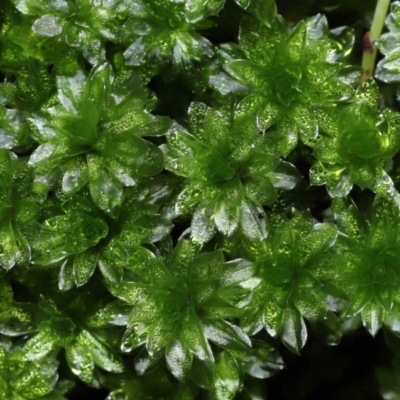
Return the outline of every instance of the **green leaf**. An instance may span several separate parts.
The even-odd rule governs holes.
[[[194,213],[191,224],[191,234],[194,241],[198,243],[203,244],[207,242],[214,236],[215,232],[215,225],[213,219],[212,208],[208,205],[204,205],[201,203],[197,208]]]
[[[94,336],[86,330],[83,330],[78,338],[79,342],[88,349],[89,349],[92,355],[94,364],[105,370],[109,372],[119,373],[123,372],[124,368],[122,361],[118,355],[112,352],[112,350],[102,343]]]
[[[66,348],[66,357],[68,365],[72,372],[80,378],[84,383],[91,384],[93,380],[94,364],[93,357],[91,353],[90,349],[85,346],[78,339]]]
[[[29,361],[36,360],[46,357],[52,350],[56,347],[55,338],[51,335],[49,329],[41,331],[26,342],[23,349],[24,353],[24,358]]]
[[[337,316],[332,312],[327,312],[327,320],[319,321],[315,323],[311,323],[313,333],[321,342],[331,346],[339,345],[342,338],[342,330],[341,323]]]
[[[184,322],[180,336],[183,345],[187,348],[200,360],[205,363],[214,364],[214,358],[210,347],[207,340],[201,323],[196,317],[188,315]]]
[[[166,358],[167,366],[171,372],[174,377],[183,382],[187,377],[191,367],[193,357],[190,351],[182,344],[180,340],[174,339],[169,342],[166,346]]]
[[[243,371],[254,378],[261,379],[269,378],[284,368],[284,363],[282,358],[278,352],[268,343],[257,340],[252,340],[252,351],[240,353],[234,352],[240,362]]]
[[[382,326],[384,314],[384,310],[381,305],[371,299],[363,308],[361,312],[362,321],[364,326],[369,332],[372,336],[376,335]]]
[[[250,201],[246,200],[243,200],[241,206],[241,227],[245,235],[251,239],[259,241],[264,240],[267,236],[267,223],[266,219],[265,214],[262,208],[255,205]]]
[[[313,321],[321,321],[325,319],[326,315],[326,307],[324,302],[317,293],[309,289],[300,290],[295,293],[292,298],[293,302],[295,306],[302,316],[308,320]]]
[[[58,287],[61,291],[65,291],[69,290],[74,287],[75,283],[74,273],[73,266],[74,258],[73,256],[65,259],[62,264],[60,270],[58,278]]]
[[[213,374],[214,370],[213,368],[213,364],[209,363],[205,363],[198,359],[199,358],[193,357],[192,367],[190,373],[191,379],[201,388],[208,390],[212,390],[213,380]]]
[[[303,348],[306,342],[307,338],[307,330],[305,324],[301,315],[298,310],[292,307],[289,307],[285,310],[282,325],[282,329],[281,338],[285,346],[295,354],[300,354],[301,349]]]
[[[213,383],[212,389],[213,399],[234,399],[241,387],[242,375],[237,361],[229,352],[225,351],[220,353],[216,356]]]
[[[270,23],[276,18],[277,12],[277,8],[274,0],[250,0],[249,10],[254,13],[255,16],[263,23],[268,26],[270,26]]]
[[[121,256],[117,252],[116,246],[120,243],[111,241],[107,247],[102,251],[100,255],[98,264],[100,270],[106,281],[113,284],[117,284],[121,282],[123,275],[123,262],[120,257],[116,257],[116,255]],[[126,258],[128,259],[128,254],[126,254]],[[127,260],[123,260],[126,262]]]
[[[238,327],[226,321],[211,321],[206,324],[204,328],[205,334],[208,340],[217,344],[221,347],[228,350],[232,350],[240,348],[251,346],[251,341],[243,331]]]
[[[84,285],[88,281],[92,275],[94,271],[97,264],[99,255],[97,250],[88,249],[84,252],[76,255],[73,260],[73,274],[75,283],[77,287]]]

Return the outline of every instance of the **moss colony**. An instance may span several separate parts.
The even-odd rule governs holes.
[[[75,399],[88,395],[107,400],[160,399],[309,399],[318,392],[315,380],[328,359],[294,370],[302,384],[294,391],[278,389],[282,369],[319,352],[332,355],[332,346],[361,336],[371,354],[386,354],[384,362],[371,359],[370,371],[362,376],[369,392],[363,395],[356,379],[337,397],[328,390],[320,399],[400,399],[400,268],[400,115],[398,108],[400,73],[400,2],[378,1],[331,1],[207,0],[1,0],[0,11],[0,400]],[[336,372],[337,389],[351,368]],[[377,48],[377,69],[373,75]]]

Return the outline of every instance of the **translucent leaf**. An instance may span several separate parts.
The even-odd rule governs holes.
[[[27,341],[23,348],[24,354],[24,358],[27,360],[37,360],[42,358],[48,355],[55,347],[55,343],[54,338],[50,335],[48,329],[40,332]]]
[[[87,166],[82,157],[75,157],[65,165],[66,170],[63,176],[62,183],[62,187],[63,191],[67,192],[74,192],[80,189],[87,183],[88,179],[88,175]]]
[[[171,258],[169,265],[170,269],[175,276],[181,276],[187,278],[191,272],[193,260],[197,254],[198,248],[192,241],[182,238],[176,245]]]
[[[201,244],[208,242],[215,234],[215,226],[214,222],[212,218],[212,209],[208,206],[199,205],[196,210],[193,216],[191,224],[191,232],[193,240]]]
[[[162,353],[161,353],[155,357],[150,357],[147,352],[145,348],[143,348],[135,358],[134,363],[135,370],[138,375],[141,376],[147,372],[152,369],[151,368],[155,366],[162,356]]]
[[[344,312],[344,316],[352,317],[361,312],[362,310],[370,300],[371,299],[371,295],[367,291],[363,290],[352,293],[352,295],[350,301]],[[370,319],[371,314],[366,316],[368,317],[366,318]]]
[[[314,225],[313,229],[308,235],[304,235],[299,241],[298,246],[299,252],[298,256],[300,263],[305,263],[316,255],[326,251],[334,244],[337,237],[338,233],[336,226],[332,224],[324,223]]]
[[[267,224],[265,214],[262,208],[256,206],[249,201],[243,199],[241,207],[241,226],[245,235],[251,239],[259,241],[264,240],[267,236]]]
[[[250,4],[250,0],[235,0],[235,1],[238,5],[244,9],[246,9],[249,5]]]
[[[14,209],[16,214],[16,219],[18,223],[25,224],[34,219],[40,215],[40,209],[37,204],[36,204],[30,200],[24,199],[13,202],[15,203],[14,204]]]
[[[78,71],[75,75],[69,76],[58,76],[57,79],[58,97],[60,102],[66,109],[72,113],[77,113],[77,108],[80,101],[82,97],[85,85],[86,77],[82,71]]]
[[[326,320],[316,322],[311,324],[313,333],[321,342],[331,346],[339,345],[342,337],[342,329],[341,322],[336,315],[332,312],[328,312]]]
[[[124,352],[130,352],[146,343],[147,339],[146,329],[148,325],[140,323],[136,323],[128,327],[123,336],[121,342],[121,350]],[[147,350],[146,352],[148,357]]]
[[[266,205],[270,205],[274,203],[277,199],[277,194],[269,177],[261,177],[255,176],[243,180],[243,189],[246,197],[250,199],[253,203],[259,206]]]
[[[46,144],[41,145],[35,150],[34,151],[30,157],[29,161],[29,165],[33,165],[47,158],[52,154],[55,149],[55,146],[49,143],[44,143]]]
[[[301,290],[296,293],[293,297],[293,302],[297,309],[303,317],[311,321],[319,321],[323,320],[326,316],[326,307],[324,302],[313,290],[307,289],[309,290]]]
[[[276,350],[270,345],[268,343],[257,340],[253,340],[253,350],[239,355],[238,354],[243,371],[249,375],[258,379],[264,379],[272,376],[284,368],[284,363],[282,358]]]
[[[107,281],[114,284],[118,283],[122,281],[123,273],[123,264],[120,257],[116,257],[117,254],[120,255],[117,251],[119,251],[115,248],[119,245],[111,242],[102,252],[99,259],[99,268],[102,274]],[[125,252],[121,253],[124,254]]]
[[[389,313],[385,313],[384,323],[386,327],[390,329],[392,333],[393,333],[398,336],[400,336],[400,314],[397,312],[391,312]]]
[[[382,306],[378,303],[372,300],[370,300],[363,308],[361,312],[361,316],[362,318],[363,324],[372,336],[376,335],[382,326],[384,314],[384,310]]]
[[[39,369],[27,368],[21,371],[15,376],[13,376],[9,383],[11,387],[13,387],[18,394],[28,399],[33,399],[42,397],[51,391],[56,382],[58,377],[56,373],[57,366],[57,362],[49,360],[47,360],[42,363],[38,363],[37,368]]]
[[[73,274],[75,283],[77,287],[84,285],[88,281],[92,275],[96,267],[99,255],[97,250],[88,249],[84,252],[75,255],[73,262]]]
[[[292,61],[296,62],[300,61],[303,56],[306,38],[307,30],[307,24],[303,21],[296,26],[292,32],[287,40],[286,46],[288,47],[289,54]]]
[[[281,331],[282,325],[284,323],[283,318],[284,318],[284,314],[283,310],[279,307],[277,305],[273,298],[267,298],[266,304],[263,310],[263,322],[265,326],[268,333],[273,337],[278,336]]]
[[[201,322],[195,317],[190,317],[188,316],[184,322],[181,333],[181,337],[182,345],[186,347],[200,360],[210,363],[214,363],[214,358],[210,347],[205,336]]]
[[[286,347],[294,353],[299,355],[302,348],[303,348],[306,342],[307,338],[307,330],[305,324],[301,315],[294,307],[290,307],[285,310],[282,326],[281,338]]]
[[[49,14],[43,16],[34,22],[32,29],[36,34],[43,36],[52,37],[58,35],[62,32],[63,28],[63,23],[61,18]]]
[[[320,39],[329,32],[328,23],[326,16],[322,14],[318,14],[314,16],[307,19],[307,39],[308,43]]]
[[[376,42],[376,44],[379,49],[384,55],[388,55],[393,51],[397,50],[400,37],[400,32],[393,32],[391,33],[386,33],[382,35],[381,36]]]
[[[166,347],[165,354],[167,365],[172,374],[180,381],[185,381],[189,371],[192,364],[192,355],[189,351],[179,340],[175,339],[168,343]]]
[[[224,0],[210,0],[206,1],[202,0],[189,0],[185,3],[186,19],[191,23],[195,23],[200,21],[206,17],[210,15],[215,15],[220,11],[224,4]]]
[[[220,353],[216,356],[216,360],[214,372],[213,387],[212,391],[215,399],[234,399],[236,395],[239,391],[241,386],[242,376],[239,365],[234,357],[229,352],[225,351]]]
[[[199,358],[193,357],[192,367],[190,373],[191,379],[200,387],[207,390],[212,390],[213,374],[213,369],[214,363],[205,363],[198,359]]]
[[[134,282],[128,282],[124,281],[119,284],[110,286],[110,290],[112,294],[116,297],[121,299],[125,301],[129,304],[136,306],[143,297],[143,296],[147,296],[147,288],[143,285],[138,284]]]
[[[87,155],[90,184],[89,182],[89,188],[92,199],[96,206],[106,213],[113,215],[117,212],[117,208],[122,204],[122,186],[111,177],[108,174],[103,165],[103,160],[96,156]]]
[[[128,322],[128,315],[131,310],[131,306],[120,300],[115,300],[106,305],[106,307],[98,311],[93,318],[90,318],[89,321],[90,326],[106,326],[110,324],[118,326],[126,326]]]
[[[265,79],[265,70],[254,62],[245,60],[238,60],[230,63],[229,66],[229,72],[237,79],[244,84],[256,88],[260,91],[268,89],[270,87],[265,87],[266,84]]]
[[[218,230],[227,236],[231,236],[236,230],[239,224],[240,218],[240,209],[237,207],[227,202],[221,201],[217,203],[217,207],[214,217],[215,223]]]
[[[229,186],[225,186],[224,192],[216,202],[215,206],[214,217],[215,224],[218,230],[224,234],[230,236],[234,233],[238,226],[240,221],[240,205],[243,199],[243,192],[240,184],[238,181],[238,185],[234,184]]]
[[[291,164],[285,161],[281,161],[275,170],[269,175],[271,182],[275,188],[280,189],[288,190],[292,190],[300,181],[302,177],[297,169]]]
[[[83,346],[77,341],[76,341],[66,348],[66,356],[67,362],[72,372],[76,375],[83,381],[89,384],[91,384],[93,380],[94,364],[92,355],[89,349]]]
[[[167,329],[164,328],[164,323],[161,319],[155,321],[148,327],[147,332],[147,338],[146,347],[149,354],[152,357],[160,352],[165,346],[168,341],[172,339],[170,334]]]
[[[275,19],[277,14],[277,10],[275,0],[250,0],[250,4],[249,8],[254,14],[258,19],[266,25],[269,26],[271,22]]]
[[[205,334],[208,340],[213,342],[221,347],[225,349],[231,350],[244,347],[251,346],[251,341],[247,336],[241,329],[234,325],[226,321],[213,321],[212,323],[208,323],[204,328]]]
[[[118,356],[112,352],[112,350],[108,348],[91,334],[86,330],[82,330],[79,340],[87,349],[89,349],[92,355],[94,363],[105,370],[109,372],[119,373],[123,372],[124,367],[122,362]]]
[[[331,30],[331,36],[333,37],[336,47],[335,56],[331,58],[334,61],[341,61],[343,58],[348,56],[352,51],[354,46],[355,38],[354,32],[354,28],[346,26],[342,26],[344,27],[339,27]]]
[[[123,54],[124,57],[126,61],[126,65],[131,66],[139,66],[142,62],[144,58],[145,54],[145,45],[143,39],[144,38],[140,38],[135,41],[127,48]]]

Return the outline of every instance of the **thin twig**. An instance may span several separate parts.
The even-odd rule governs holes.
[[[360,81],[363,82],[373,76],[377,51],[374,41],[378,39],[381,35],[383,28],[390,3],[390,0],[378,0],[377,3],[370,31],[365,34],[363,41],[363,55],[362,62],[363,74]]]

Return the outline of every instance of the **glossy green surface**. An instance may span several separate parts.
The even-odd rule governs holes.
[[[399,2],[393,2],[385,34],[376,42],[382,54],[375,77],[386,83],[385,87],[373,78],[360,85],[359,51],[364,27],[370,16],[350,17],[350,25],[329,30],[327,18],[320,13],[302,21],[285,19],[273,0],[2,0],[0,6],[0,400],[76,398],[83,387],[96,389],[109,400],[183,399],[250,400],[271,398],[263,381],[285,368],[283,363],[303,354],[310,337],[332,346],[362,326],[374,337],[382,330],[389,348],[400,355],[400,214],[399,173],[400,121],[397,103]],[[344,5],[333,0],[322,4],[336,27],[335,12]],[[302,2],[302,14],[311,14],[316,1]],[[396,379],[381,381],[381,387],[396,391]]]

